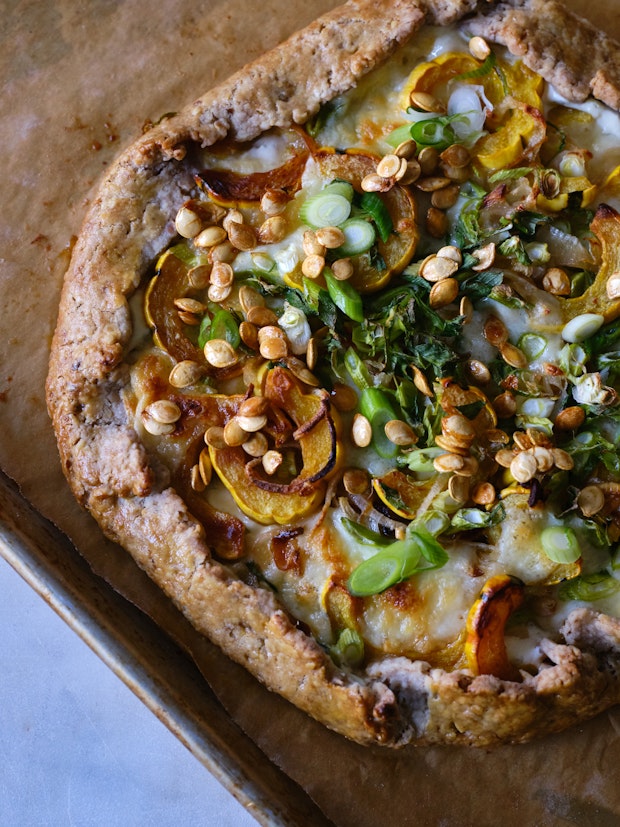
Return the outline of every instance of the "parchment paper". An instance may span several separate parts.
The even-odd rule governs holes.
[[[620,823],[620,788],[615,784],[620,755],[620,710],[614,710],[579,728],[531,745],[485,751],[448,748],[409,749],[399,752],[362,748],[334,735],[270,693],[196,634],[122,550],[105,540],[94,522],[77,507],[62,476],[44,402],[44,383],[60,288],[69,252],[97,180],[116,153],[139,134],[145,122],[177,110],[248,61],[338,3],[329,1],[273,0],[259,3],[248,0],[160,0],[147,6],[140,0],[57,0],[6,0],[0,3],[0,77],[3,93],[0,138],[4,159],[0,188],[3,217],[0,227],[0,468],[18,482],[25,497],[66,532],[96,571],[190,650],[228,712],[275,762],[307,791],[338,827],[392,824],[449,825],[616,825]],[[617,0],[567,0],[567,4],[620,38]]]

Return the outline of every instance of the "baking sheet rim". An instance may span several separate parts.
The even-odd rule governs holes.
[[[264,827],[293,827],[302,824],[293,813],[282,812],[288,807],[270,790],[254,781],[243,768],[237,755],[217,742],[220,738],[211,730],[200,724],[199,718],[181,709],[175,699],[168,679],[156,675],[146,662],[140,660],[127,644],[115,636],[112,622],[103,624],[101,612],[74,593],[78,587],[64,583],[49,560],[37,556],[37,543],[27,530],[15,530],[14,522],[3,511],[3,503],[0,498],[0,555],[67,624],[114,673],[186,747],[234,798]],[[47,524],[47,520],[18,492],[13,490],[14,484],[0,471],[0,491],[35,519]],[[104,598],[109,594],[125,602],[112,588],[88,569],[88,578],[92,577]],[[295,782],[271,764],[292,787],[292,794],[306,796]],[[51,530],[70,545],[68,538],[49,523]],[[228,718],[231,725],[237,727],[224,709],[220,707],[222,715]],[[308,799],[309,807],[316,806]],[[248,738],[240,729],[241,737]]]

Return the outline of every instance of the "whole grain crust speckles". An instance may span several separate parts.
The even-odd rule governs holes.
[[[614,109],[620,109],[620,49],[617,42],[568,10],[557,0],[512,0],[500,4],[489,14],[468,22],[467,27],[472,33],[506,45],[511,52],[521,57],[528,66],[554,84],[560,93],[571,101],[583,101],[591,94]]]
[[[128,379],[122,363],[132,335],[129,301],[155,256],[175,238],[174,217],[180,205],[195,194],[191,143],[210,145],[227,136],[247,141],[271,127],[303,122],[325,102],[352,86],[360,76],[382,61],[426,23],[447,24],[479,10],[481,16],[467,20],[468,30],[505,44],[572,99],[583,99],[590,91],[613,107],[620,104],[619,48],[613,42],[563,10],[559,3],[537,0],[501,4],[497,9],[471,0],[362,0],[346,3],[137,140],[111,167],[85,220],[65,281],[50,362],[47,397],[66,476],[77,498],[87,505],[107,535],[122,544],[196,627],[271,688],[343,735],[363,743],[494,743],[501,740],[524,740],[593,714],[619,699],[620,687],[614,665],[620,638],[618,621],[575,612],[566,623],[563,640],[543,643],[547,660],[541,672],[516,684],[460,672],[448,673],[396,657],[374,664],[366,675],[353,675],[336,667],[317,643],[300,630],[269,591],[242,583],[212,558],[204,529],[177,492],[167,486],[165,473],[154,467],[120,401]]]

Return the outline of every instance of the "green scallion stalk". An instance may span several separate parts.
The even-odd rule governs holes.
[[[302,222],[315,229],[330,226],[340,226],[349,218],[351,211],[351,200],[342,194],[342,190],[334,191],[330,189],[330,185],[314,196],[307,199],[300,208],[299,215]]]
[[[454,144],[456,140],[456,136],[454,131],[450,124],[445,122],[446,118],[430,118],[413,124],[410,129],[411,138],[420,146],[424,147],[429,146],[441,150],[445,149]]]
[[[349,347],[345,353],[344,362],[347,371],[355,384],[360,390],[364,390],[372,386],[372,380],[365,364],[354,348]]]
[[[202,319],[199,326],[197,342],[199,347],[203,348],[206,343],[211,337],[210,333],[212,322],[211,317],[207,314],[205,314]]]
[[[382,458],[393,458],[399,455],[401,449],[389,440],[385,433],[385,426],[388,421],[402,418],[392,397],[381,389],[369,387],[363,390],[360,399],[359,410],[370,422],[373,435],[371,445]]]
[[[380,547],[388,546],[394,541],[390,538],[382,535],[356,522],[345,517],[341,517],[341,522],[343,526],[350,535],[361,544]]]
[[[411,540],[400,540],[392,543],[384,549],[362,563],[353,571],[348,580],[347,586],[352,595],[362,597],[381,593],[392,586],[412,576],[417,570],[422,554],[417,543]]]
[[[345,628],[339,635],[336,644],[330,648],[331,655],[338,665],[352,667],[359,666],[362,662],[364,658],[364,642],[360,635],[355,629]]]
[[[233,315],[228,311],[224,309],[220,309],[214,314],[207,339],[222,339],[228,342],[235,349],[239,346],[241,342],[238,325]]]
[[[570,527],[560,526],[551,526],[543,530],[541,537],[541,541],[543,549],[547,556],[554,562],[561,564],[570,564],[575,562],[581,557],[581,552],[577,538],[574,532]]]
[[[336,306],[347,316],[354,321],[361,322],[364,320],[364,313],[362,299],[360,295],[348,281],[338,281],[327,267],[323,273],[328,291],[329,295]]]
[[[376,233],[372,224],[363,218],[350,218],[339,226],[344,235],[345,239],[344,243],[336,249],[335,254],[338,258],[348,257],[358,255],[368,251],[374,244],[376,240]]]
[[[617,593],[620,589],[620,581],[605,571],[584,575],[563,583],[560,587],[559,595],[562,600],[576,600],[590,602],[610,597]]]
[[[441,567],[448,561],[448,553],[434,537],[423,530],[410,528],[406,539],[393,542],[359,565],[351,574],[346,584],[351,595],[362,597],[378,594],[418,573]]]
[[[530,362],[542,355],[547,345],[547,340],[542,335],[533,333],[525,333],[519,338],[518,345]]]
[[[393,222],[390,214],[382,198],[376,192],[363,192],[360,202],[360,206],[373,220],[377,229],[381,241],[386,242],[393,230]]]

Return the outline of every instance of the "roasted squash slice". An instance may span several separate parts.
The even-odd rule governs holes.
[[[472,606],[467,619],[467,633],[465,645],[465,654],[469,667],[475,675],[488,674],[504,680],[521,681],[519,670],[508,660],[505,642],[505,627],[510,616],[523,602],[525,589],[523,583],[516,578],[508,575],[499,575],[490,578],[485,584],[479,597]]]

